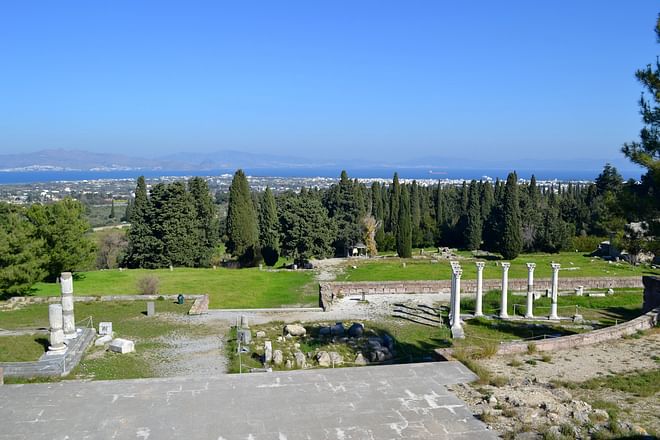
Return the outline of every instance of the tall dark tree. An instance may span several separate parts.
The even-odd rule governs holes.
[[[229,201],[227,217],[227,232],[228,240],[226,244],[228,252],[237,257],[242,264],[249,265],[254,264],[260,254],[259,245],[259,233],[256,214],[252,200],[249,185],[246,177],[243,171],[239,169],[234,175],[229,193]]]
[[[395,234],[398,228],[398,220],[400,209],[401,187],[399,182],[398,173],[394,173],[392,185],[391,184],[389,193],[390,201],[389,205],[390,207],[390,217],[389,230]]]
[[[471,250],[476,250],[480,248],[482,237],[482,225],[480,205],[480,197],[478,185],[476,181],[472,180],[469,186],[468,195],[468,208],[465,216],[466,218],[464,233],[464,241],[466,249]]]
[[[410,258],[412,255],[412,222],[410,206],[410,198],[408,192],[407,185],[402,185],[400,192],[399,211],[397,223],[398,226],[396,232],[397,252],[400,258]]]
[[[111,211],[108,218],[113,219],[116,217],[115,210],[115,206],[114,199],[112,199],[111,202]]]
[[[415,179],[412,183],[410,190],[411,221],[412,231],[412,241],[413,245],[418,247],[422,244],[423,238],[423,232],[421,228],[420,229],[422,215],[421,212],[420,187]]]
[[[325,204],[330,215],[337,227],[337,235],[334,243],[336,255],[344,256],[348,255],[349,248],[362,240],[361,221],[365,214],[364,210],[363,201],[359,194],[359,184],[349,179],[346,171],[342,171],[339,183],[330,188],[325,199]]]
[[[500,246],[500,252],[505,260],[510,260],[514,259],[519,255],[522,250],[522,231],[521,218],[518,194],[517,176],[515,172],[508,175],[504,191],[502,240]]]
[[[195,227],[196,239],[194,258],[195,266],[199,266],[206,267],[210,266],[212,256],[219,241],[219,227],[216,209],[207,181],[200,177],[195,177],[188,181],[188,190],[192,198],[196,215]]]
[[[279,228],[279,222],[277,213],[277,209],[274,197],[271,190],[267,187],[264,193],[260,206],[260,223],[260,245],[265,264],[269,266],[274,266],[278,260],[280,251]]]
[[[138,179],[135,192],[135,197],[129,219],[131,225],[127,235],[128,239],[128,248],[124,262],[128,267],[135,268],[153,268],[160,266],[154,262],[158,257],[162,251],[162,244],[156,239],[152,230],[153,214],[153,208],[147,192],[147,188],[144,176],[140,176]]]

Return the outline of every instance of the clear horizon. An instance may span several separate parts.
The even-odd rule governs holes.
[[[111,5],[70,2],[58,5],[46,1],[3,5],[0,47],[5,55],[5,66],[0,74],[0,154],[64,148],[150,157],[179,152],[243,151],[349,162],[358,158],[389,158],[393,161],[434,156],[470,159],[551,161],[589,158],[622,166],[627,162],[619,150],[622,144],[637,139],[642,124],[637,105],[642,89],[634,77],[634,71],[654,61],[658,52],[653,28],[658,13],[656,2],[532,2],[449,4],[427,1],[404,5],[396,2],[287,3],[286,7],[269,3],[234,4],[203,1],[176,5],[168,2],[115,2]]]

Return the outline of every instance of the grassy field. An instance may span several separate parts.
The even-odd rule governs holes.
[[[650,268],[643,266],[634,267],[624,262],[612,263],[578,253],[565,252],[558,254],[525,254],[512,261],[509,273],[509,278],[526,278],[528,271],[526,265],[527,261],[536,263],[535,278],[550,278],[552,273],[550,262],[561,263],[560,278],[591,277],[615,277],[638,276],[649,274],[660,275],[660,270]],[[382,259],[362,260],[357,259],[352,260],[341,280],[346,281],[385,281],[451,279],[449,260],[434,261],[428,253],[426,258],[401,259],[390,257]],[[484,278],[496,279],[501,277],[501,267],[497,264],[499,260],[477,259],[468,257],[469,253],[460,253],[464,279],[476,278],[476,269],[474,262],[478,260],[485,261]],[[351,266],[358,266],[354,270]],[[402,266],[405,261],[406,267]]]
[[[140,278],[147,276],[156,276],[160,281],[159,294],[210,294],[210,308],[244,308],[277,307],[284,305],[318,305],[318,287],[313,281],[313,274],[306,271],[261,271],[257,268],[243,269],[200,269],[176,268],[172,271],[167,269],[153,270],[112,270],[85,272],[79,273],[74,281],[74,291],[76,295],[106,295],[139,294],[137,283]],[[60,286],[54,283],[38,283],[35,287],[35,296],[55,296],[60,294]]]

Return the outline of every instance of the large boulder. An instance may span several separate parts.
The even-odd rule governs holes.
[[[280,350],[275,350],[273,353],[273,363],[278,366],[282,364],[283,362],[283,352]]]
[[[286,335],[297,336],[305,336],[306,334],[306,328],[299,324],[287,324],[284,328],[284,332]]]
[[[342,322],[338,322],[333,326],[331,328],[331,334],[334,336],[344,336],[344,334],[345,330]]]
[[[361,338],[364,333],[364,326],[360,323],[353,323],[349,329],[348,330],[348,335],[351,337],[359,338],[360,336]]]

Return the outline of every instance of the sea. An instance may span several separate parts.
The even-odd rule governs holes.
[[[516,171],[519,178],[528,179],[533,175],[539,180],[578,181],[593,181],[601,170],[578,170],[540,169],[532,170],[520,169],[516,170],[494,169],[454,169],[402,168],[352,168],[345,168],[350,178],[376,178],[391,179],[396,171],[401,179],[435,179],[439,180],[450,179],[505,179],[510,171]],[[0,171],[0,184],[24,184],[59,181],[76,181],[110,179],[133,179],[142,175],[148,178],[156,178],[164,176],[217,176],[234,173],[236,169],[194,170],[146,170],[70,171]],[[288,168],[253,168],[247,167],[243,169],[248,176],[269,177],[300,177],[304,178],[325,177],[339,177],[343,168],[335,167],[314,168],[310,167]],[[639,178],[639,174],[623,172],[625,178]]]

